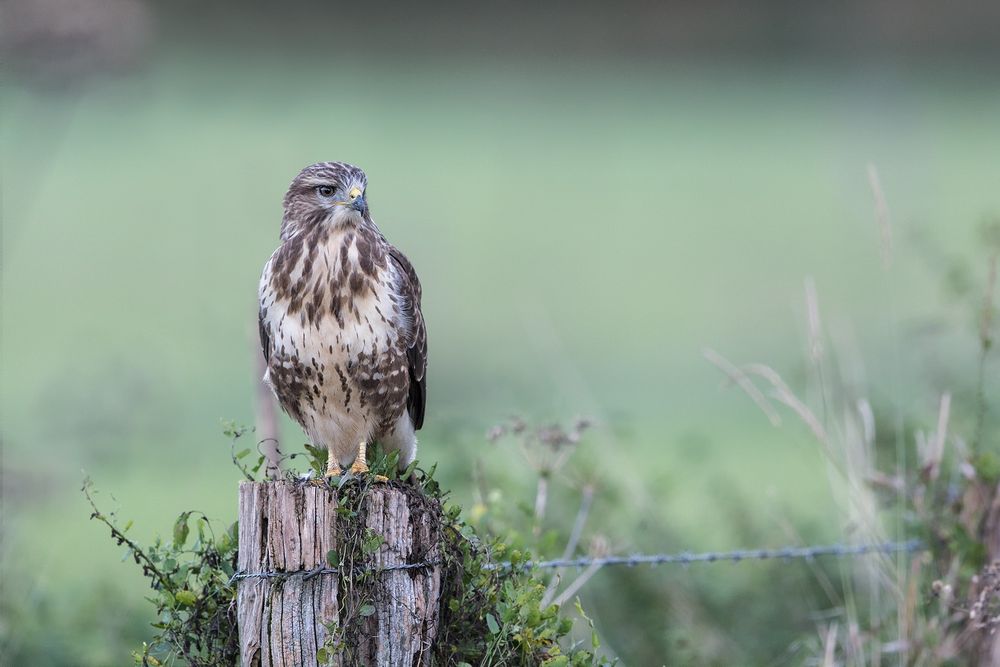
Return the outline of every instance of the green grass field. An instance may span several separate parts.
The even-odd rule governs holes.
[[[359,74],[350,92],[338,88],[330,68],[279,59],[161,53],[144,74],[55,93],[6,84],[2,114],[3,249],[2,418],[4,485],[3,595],[41,627],[6,638],[9,655],[31,657],[31,664],[123,664],[146,622],[141,576],[89,517],[78,487],[86,473],[142,539],[167,531],[179,511],[198,508],[226,523],[235,515],[235,480],[219,419],[252,423],[255,296],[259,270],[276,243],[282,193],[299,167],[323,159],[347,159],[368,171],[370,204],[383,232],[410,256],[422,277],[430,342],[430,395],[420,454],[463,504],[471,499],[470,468],[477,456],[514,501],[530,474],[518,457],[488,448],[483,433],[511,413],[549,421],[591,414],[600,424],[586,453],[616,491],[599,497],[594,520],[618,550],[696,550],[787,543],[777,519],[788,519],[811,539],[835,539],[843,534],[821,456],[803,428],[773,429],[739,392],[719,392],[720,373],[700,357],[707,345],[738,361],[767,360],[794,381],[801,377],[804,342],[803,277],[815,276],[826,325],[854,341],[877,386],[914,413],[934,413],[910,366],[892,361],[934,312],[964,324],[965,311],[943,309],[939,254],[968,255],[981,216],[1000,209],[1000,88],[994,80],[946,70],[916,73],[738,67],[670,68],[624,62],[541,66],[524,62],[337,62]],[[882,269],[866,165],[879,167],[894,222],[894,265],[888,277]],[[720,596],[744,574],[727,570],[714,580],[695,578]],[[611,620],[596,615],[611,648],[627,653]],[[972,346],[945,354],[947,363],[972,364]],[[301,434],[286,423],[286,448],[297,449]],[[753,518],[753,532],[733,530],[741,514]],[[650,588],[663,584],[657,571],[648,573]]]

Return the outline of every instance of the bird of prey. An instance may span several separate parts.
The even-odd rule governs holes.
[[[264,377],[284,410],[302,426],[314,446],[328,449],[327,476],[338,476],[347,468],[356,473],[367,471],[365,445],[378,440],[387,451],[398,450],[399,469],[404,469],[415,459],[417,440],[414,432],[423,425],[426,393],[427,337],[421,309],[421,286],[411,262],[383,236],[371,218],[366,199],[367,177],[360,168],[341,162],[323,162],[306,167],[294,179],[285,196],[279,246],[265,264],[259,288],[259,331],[267,369]]]

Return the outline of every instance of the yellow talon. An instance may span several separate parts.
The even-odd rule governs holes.
[[[366,459],[366,442],[362,441],[359,446],[358,453],[355,460],[350,469],[351,474],[361,475],[368,473],[369,470]],[[389,480],[385,476],[379,475],[375,475],[375,480],[379,482],[384,482]]]
[[[328,478],[333,477],[338,477],[342,475],[342,472],[337,462],[332,450],[328,450],[327,470],[324,476]]]
[[[352,474],[360,476],[368,473],[369,471],[366,460],[366,442],[361,442],[359,446],[359,450],[355,460],[348,471]],[[328,450],[327,469],[324,478],[339,477],[345,473],[340,467],[332,450]],[[375,475],[375,480],[379,482],[384,482],[389,480],[385,476],[379,475]]]

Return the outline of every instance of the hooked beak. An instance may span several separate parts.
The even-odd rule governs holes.
[[[349,205],[352,209],[361,213],[365,212],[367,208],[367,204],[362,192],[359,188],[355,187],[350,190],[349,194],[350,200]]]

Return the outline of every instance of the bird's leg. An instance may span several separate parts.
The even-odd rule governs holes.
[[[369,470],[366,459],[366,442],[362,441],[359,446],[358,454],[349,471],[353,474],[359,475],[367,473]],[[387,481],[387,478],[381,475],[376,475],[376,481]]]
[[[324,476],[328,478],[333,477],[338,477],[342,475],[342,472],[332,449],[328,449],[327,469]]]
[[[358,452],[356,456],[355,460],[350,468],[350,472],[354,474],[360,474],[368,472],[369,469],[367,465],[366,456],[366,442],[362,441],[359,446]]]

